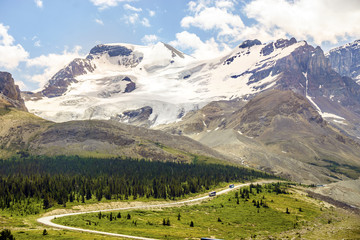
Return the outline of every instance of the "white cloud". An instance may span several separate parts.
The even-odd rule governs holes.
[[[27,88],[26,84],[22,81],[15,81],[15,84],[18,85],[21,90],[27,89]]]
[[[34,0],[35,3],[38,8],[43,8],[43,4],[42,0]]]
[[[96,19],[94,20],[97,24],[101,25],[104,25],[103,21],[100,19]]]
[[[234,2],[229,0],[223,0],[221,1],[216,1],[216,7],[221,8],[229,9],[233,9],[234,7]]]
[[[217,31],[217,36],[219,39],[222,38],[229,41],[236,39],[238,34],[245,28],[245,26],[240,16],[233,13],[232,12],[234,8],[234,2],[229,0],[217,1],[201,1],[196,2],[192,1],[188,4],[190,15],[184,17],[181,21],[181,26],[185,28],[194,27],[207,31]]]
[[[156,12],[152,10],[148,10],[148,11],[150,17],[154,17],[156,14]]]
[[[133,0],[90,0],[95,6],[99,8],[99,10],[103,10],[111,7],[116,7],[119,3],[124,2],[130,2]]]
[[[14,45],[14,39],[8,32],[9,26],[4,26],[1,22],[0,24],[0,67],[11,70],[12,69],[16,68],[19,64],[20,62],[24,61],[28,58],[29,54],[23,47],[19,44]]]
[[[142,10],[142,8],[137,8],[133,6],[132,6],[129,4],[124,4],[124,9],[137,12],[141,12]]]
[[[152,45],[158,42],[159,40],[158,36],[157,36],[153,34],[151,35],[146,35],[140,40],[146,45]]]
[[[14,39],[10,34],[9,36],[8,31],[9,27],[8,26],[4,26],[1,22],[0,24],[0,45],[3,45],[8,46],[13,44],[14,40]]]
[[[65,50],[60,54],[54,54],[42,55],[38,57],[30,59],[26,62],[26,67],[39,67],[43,69],[42,73],[31,76],[31,80],[38,83],[40,87],[44,86],[49,79],[57,72],[62,68],[72,61],[72,60],[76,58],[80,58],[85,57],[80,54],[81,48],[80,46],[76,46],[72,51]]]
[[[184,31],[176,34],[176,40],[170,42],[170,45],[179,48],[183,50],[188,50],[192,51],[193,56],[198,59],[207,59],[214,58],[223,54],[231,50],[231,49],[227,44],[223,43],[220,44],[216,42],[214,38],[212,38],[204,42],[199,38],[196,34],[187,32],[188,31]]]
[[[138,21],[139,17],[140,16],[136,13],[129,15],[125,15],[124,17],[126,21],[127,24],[134,24]]]
[[[142,25],[146,27],[150,27],[151,26],[149,20],[147,18],[143,18],[141,22]]]
[[[37,47],[41,47],[41,42],[42,41],[38,40],[34,42],[34,46]]]
[[[130,15],[125,15],[123,18],[127,24],[131,24],[134,25],[139,23],[146,27],[150,27],[151,25],[148,19],[146,18],[142,18],[140,21],[140,17],[138,13],[134,13]]]
[[[313,40],[317,44],[321,44],[326,41],[334,43],[349,37],[360,37],[360,24],[356,24],[360,22],[360,1],[356,0],[349,0],[345,2],[341,0],[315,0],[297,0],[293,1],[279,0],[254,0],[245,5],[244,10],[247,17],[255,19],[258,22],[256,27],[270,35],[278,37],[271,32],[276,31],[280,34],[293,36],[299,39]]]

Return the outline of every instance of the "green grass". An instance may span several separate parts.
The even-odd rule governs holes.
[[[327,219],[324,215],[326,211],[321,211],[319,207],[306,201],[301,200],[290,194],[280,194],[263,192],[255,196],[250,193],[250,200],[246,201],[241,198],[238,205],[233,191],[227,195],[217,197],[200,205],[187,206],[174,208],[166,208],[158,210],[145,210],[121,211],[122,218],[110,221],[110,212],[102,212],[103,217],[99,219],[98,213],[80,215],[55,219],[54,222],[65,225],[91,229],[102,231],[149,237],[164,239],[180,239],[189,238],[212,237],[224,239],[238,239],[250,237],[254,235],[269,236],[293,229],[300,228],[308,225],[314,222],[326,223]],[[253,200],[260,201],[266,201],[268,208],[261,207],[257,208],[252,202]],[[163,226],[163,219],[170,219],[170,226]],[[190,221],[194,221],[194,227],[190,227]],[[118,212],[112,212],[113,217],[117,216]],[[286,214],[286,208],[290,210],[290,214]],[[126,219],[127,214],[130,214],[131,219]],[[182,217],[178,220],[179,212]]]

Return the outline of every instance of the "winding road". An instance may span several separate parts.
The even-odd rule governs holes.
[[[127,235],[123,234],[112,233],[99,231],[86,229],[71,227],[58,224],[52,222],[53,219],[63,217],[84,214],[102,212],[116,211],[138,209],[157,208],[178,206],[186,204],[205,200],[211,198],[207,195],[205,196],[192,199],[179,201],[168,203],[157,204],[149,205],[144,205],[132,207],[128,207],[112,209],[108,209],[100,210],[79,212],[48,216],[37,219],[38,222],[45,225],[56,228],[68,230],[84,232],[112,236],[127,238],[133,239],[150,240],[155,240],[155,239],[143,237]],[[229,188],[219,191],[215,194],[220,195],[225,194],[236,189],[246,186],[248,186],[252,183],[246,183],[242,184],[234,185],[234,188]],[[263,184],[275,182],[278,182],[278,180],[270,180],[264,181],[252,182],[254,184]]]

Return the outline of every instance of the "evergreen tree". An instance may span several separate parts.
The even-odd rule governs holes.
[[[9,229],[5,229],[1,231],[0,236],[0,240],[15,240],[15,237],[14,237]]]

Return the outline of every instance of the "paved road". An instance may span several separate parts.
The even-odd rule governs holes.
[[[179,201],[168,203],[148,205],[144,205],[132,207],[128,207],[112,209],[99,210],[82,212],[71,213],[65,214],[56,215],[44,217],[37,219],[38,222],[43,224],[49,226],[56,228],[76,231],[92,233],[119,237],[135,239],[148,240],[154,240],[156,239],[128,235],[113,233],[99,231],[72,227],[62,225],[58,224],[52,222],[53,219],[68,216],[84,214],[91,213],[98,213],[99,211],[103,212],[114,211],[129,210],[136,209],[157,208],[177,206],[200,201],[210,198],[207,194],[206,196],[196,198],[188,200]],[[250,185],[252,183],[245,183],[243,184],[235,185],[234,188],[228,188],[217,192],[216,195],[221,195],[242,187]],[[252,184],[261,184],[275,182],[279,182],[274,180],[264,181],[255,182]]]

